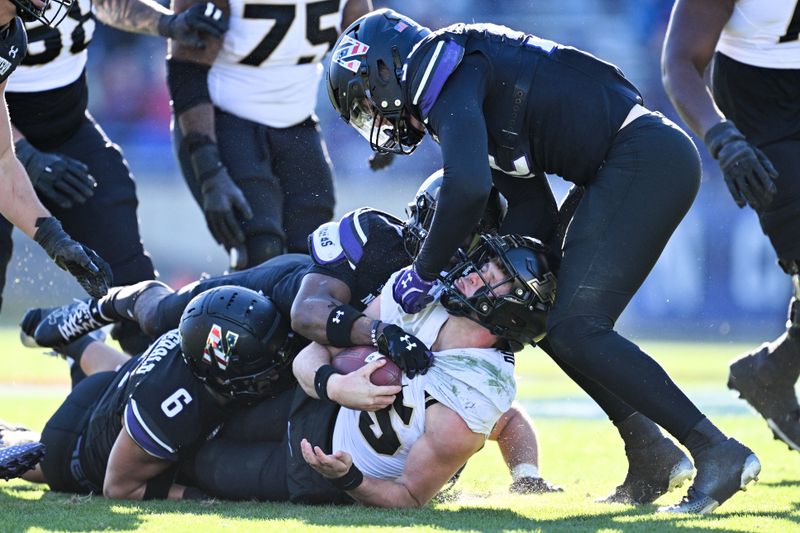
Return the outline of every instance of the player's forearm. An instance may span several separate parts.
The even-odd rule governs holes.
[[[316,343],[312,343],[303,349],[295,358],[293,362],[293,372],[303,390],[311,397],[318,399],[315,387],[314,381],[316,373],[320,366],[331,363],[331,354],[327,347]]]
[[[371,477],[365,475],[362,483],[355,489],[347,492],[351,497],[363,505],[387,508],[416,508],[425,505],[428,501],[418,501],[405,485],[399,482],[391,480],[384,480]]]
[[[0,213],[13,224],[27,235],[32,238],[36,232],[35,224],[37,219],[51,216],[50,212],[42,205],[37,196],[23,167],[16,157],[10,146],[0,155]]]
[[[715,104],[709,90],[700,74],[691,64],[687,63],[674,64],[664,69],[662,80],[667,94],[681,117],[692,130],[697,135],[702,139],[707,131],[714,125],[726,118]]]
[[[94,4],[97,18],[102,22],[121,30],[136,33],[158,35],[158,22],[164,15],[170,15],[171,11],[151,0],[96,0]]]
[[[330,298],[310,297],[294,303],[292,307],[291,316],[292,330],[306,338],[318,343],[327,345],[331,343],[327,337],[327,322],[332,310],[342,303]]]
[[[188,109],[180,114],[177,119],[181,131],[184,136],[193,133],[207,136],[216,143],[215,120],[214,109],[212,103],[202,103]]]

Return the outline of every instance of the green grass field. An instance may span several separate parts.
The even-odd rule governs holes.
[[[534,418],[540,442],[542,473],[547,479],[564,487],[565,493],[542,496],[512,496],[506,492],[510,479],[496,446],[491,442],[470,462],[457,486],[460,495],[454,502],[434,504],[418,510],[380,510],[357,507],[309,507],[284,504],[209,502],[203,503],[168,502],[146,503],[114,502],[95,497],[75,497],[54,493],[21,481],[0,482],[0,532],[125,530],[161,531],[391,531],[412,528],[417,531],[677,531],[693,530],[787,532],[800,530],[800,454],[773,440],[764,423],[730,395],[724,385],[728,360],[749,347],[741,345],[642,343],[665,367],[680,385],[724,430],[744,441],[757,452],[764,467],[759,481],[746,492],[738,494],[712,515],[704,517],[666,516],[654,514],[655,506],[634,507],[593,503],[595,499],[606,495],[624,476],[624,458],[620,439],[613,428],[543,353],[529,350],[518,357],[518,397]],[[0,329],[0,418],[40,429],[68,391],[65,362],[22,347],[11,329]],[[659,504],[676,502],[684,493],[675,492],[660,499]]]

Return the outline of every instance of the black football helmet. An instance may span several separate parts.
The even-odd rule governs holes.
[[[486,328],[493,334],[507,341],[512,351],[519,351],[528,343],[534,344],[546,335],[546,317],[555,300],[556,278],[550,267],[547,248],[538,240],[517,235],[481,235],[479,244],[468,254],[462,254],[462,260],[442,278],[441,304],[453,315],[466,317]],[[476,271],[481,277],[485,286],[479,289],[470,297],[466,297],[455,285],[455,280]],[[490,286],[481,274],[481,267],[490,260],[495,261],[506,276]],[[499,289],[510,284],[510,291],[500,294]]]
[[[54,28],[60,24],[67,15],[75,0],[42,0],[44,4],[40,6],[31,0],[10,0],[17,6],[17,15],[25,22],[29,22],[38,21],[47,26]]]
[[[343,32],[334,45],[327,70],[326,81],[330,101],[340,116],[366,139],[374,151],[383,153],[410,154],[422,140],[424,132],[412,126],[401,83],[404,64],[414,45],[430,33],[429,29],[390,9],[381,9],[369,13],[355,21]]]
[[[429,176],[421,185],[417,191],[414,201],[409,203],[406,209],[406,213],[408,217],[403,229],[403,235],[405,248],[410,257],[415,258],[418,254],[427,236],[436,210],[443,179],[443,169],[440,169]],[[480,234],[497,234],[508,210],[508,203],[506,199],[496,188],[492,187],[484,213],[469,241],[462,247],[466,251],[472,249],[478,242]]]
[[[226,397],[246,400],[254,400],[276,394],[288,388],[294,381],[291,369],[291,363],[298,350],[288,322],[268,297],[246,288],[234,286],[220,286],[201,293],[191,300],[185,309],[180,320],[179,329],[183,356],[195,376],[203,381],[212,389]]]

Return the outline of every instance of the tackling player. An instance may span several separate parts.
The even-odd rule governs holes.
[[[765,344],[731,364],[728,386],[736,391],[765,418],[774,435],[795,450],[800,451],[800,410],[794,388],[800,374],[800,39],[800,4],[795,0],[760,2],[753,0],[713,0],[702,2],[679,0],[674,6],[662,57],[663,83],[675,107],[694,132],[704,140],[712,156],[719,161],[726,184],[739,207],[749,204],[758,215],[762,230],[768,236],[782,268],[792,279],[794,294],[790,301],[786,332],[773,342]],[[713,56],[714,60],[711,74],[712,90],[710,95],[703,76]]]
[[[538,172],[558,174],[586,190],[565,235],[556,300],[547,325],[548,342],[556,358],[584,388],[603,389],[674,435],[693,455],[698,474],[684,501],[663,511],[709,513],[757,476],[761,464],[749,448],[726,436],[706,418],[653,359],[614,330],[614,324],[659,257],[667,241],[690,206],[699,185],[700,168],[697,150],[683,131],[662,116],[643,107],[640,93],[618,68],[584,52],[545,39],[489,24],[457,24],[434,32],[391,10],[378,10],[357,21],[344,32],[333,49],[327,79],[331,104],[377,151],[410,154],[428,131],[441,146],[445,170],[439,208],[415,263],[394,281],[394,296],[407,312],[420,312],[430,300],[435,279],[479,216],[493,184],[509,199],[509,225],[504,231],[538,235],[541,215],[553,196],[539,195]]]
[[[515,391],[512,354],[493,347],[511,342],[530,342],[544,333],[544,319],[555,285],[546,283],[550,274],[542,246],[531,238],[486,236],[467,261],[453,270],[453,277],[445,283],[442,303],[417,316],[406,315],[392,300],[389,285],[364,310],[368,316],[393,325],[401,325],[436,352],[436,365],[413,379],[403,376],[403,387],[369,385],[369,369],[339,376],[327,362],[338,349],[313,343],[294,360],[294,371],[300,384],[295,393],[262,403],[273,406],[267,419],[261,415],[262,439],[242,443],[239,427],[229,426],[199,451],[189,473],[198,486],[216,496],[316,503],[358,501],[369,506],[408,507],[424,505],[483,444],[500,415],[510,407]],[[343,461],[342,469],[323,467],[332,457],[311,448],[308,442],[348,452],[347,457],[338,452],[335,457]]]
[[[224,286],[203,293],[191,301],[182,315],[179,328],[163,335],[142,355],[130,359],[115,372],[98,372],[81,381],[46,424],[40,441],[48,448],[40,467],[22,476],[28,481],[46,482],[54,491],[102,494],[109,498],[136,499],[187,499],[199,496],[198,492],[175,482],[177,463],[191,456],[204,441],[216,434],[221,425],[244,406],[278,394],[294,384],[290,370],[291,362],[303,343],[289,331],[289,324],[269,299],[245,288]]]
[[[221,39],[211,39],[203,50],[173,42],[166,65],[174,115],[175,147],[186,183],[204,212],[211,235],[230,252],[233,270],[257,265],[284,252],[306,252],[306,236],[318,226],[331,219],[335,202],[331,170],[314,113],[318,85],[322,70],[320,62],[342,29],[371,9],[371,0],[306,0],[246,3],[241,0],[214,0],[223,11],[230,14],[231,30]],[[190,10],[197,0],[174,0],[175,11]]]

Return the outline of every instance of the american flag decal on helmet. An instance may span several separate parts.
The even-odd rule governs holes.
[[[222,328],[218,325],[214,324],[209,332],[203,354],[203,362],[210,365],[215,361],[218,367],[223,371],[227,369],[231,353],[235,346],[238,339],[239,335],[230,331],[226,333],[224,341],[222,343]]]
[[[355,73],[357,73],[362,61],[356,57],[365,55],[369,49],[369,46],[346,35],[341,37],[341,41],[332,54],[332,60],[341,66]]]

